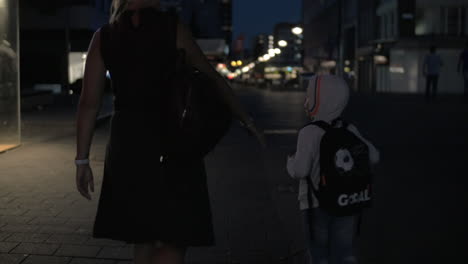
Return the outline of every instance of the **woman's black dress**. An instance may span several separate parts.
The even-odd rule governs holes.
[[[212,221],[203,159],[195,158],[173,161],[160,159],[168,136],[165,128],[164,107],[168,86],[168,77],[174,64],[176,47],[176,21],[172,15],[150,8],[140,9],[140,23],[136,28],[131,21],[132,11],[126,11],[117,22],[103,26],[101,30],[101,51],[106,67],[110,73],[114,98],[114,113],[111,120],[111,130],[106,150],[103,181],[93,231],[93,237],[120,240],[130,243],[152,242],[157,240],[182,246],[209,246],[214,244]]]

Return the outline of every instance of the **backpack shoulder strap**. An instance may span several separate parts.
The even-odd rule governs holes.
[[[305,126],[303,127],[306,127],[310,125],[314,125],[322,129],[326,132],[332,128],[332,126],[326,122],[319,120],[321,121],[316,121],[312,122]]]
[[[316,126],[320,128],[326,132],[333,128],[333,126],[324,121],[313,121],[315,122],[311,122],[302,127],[303,130],[305,127],[312,126],[312,125]]]

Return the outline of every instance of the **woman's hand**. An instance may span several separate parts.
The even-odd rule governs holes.
[[[88,163],[84,165],[78,165],[77,167],[76,182],[77,188],[81,195],[88,199],[89,200],[91,200],[91,195],[90,197],[89,188],[93,193],[94,191],[94,179],[93,174],[91,168]]]

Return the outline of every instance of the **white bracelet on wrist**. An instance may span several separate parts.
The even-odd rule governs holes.
[[[84,165],[89,164],[89,159],[80,159],[82,160],[75,159],[75,165]]]

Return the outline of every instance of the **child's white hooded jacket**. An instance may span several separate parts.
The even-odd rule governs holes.
[[[293,157],[288,158],[287,165],[287,169],[290,176],[300,180],[299,187],[299,193],[300,209],[303,210],[310,208],[307,197],[309,188],[306,177],[310,177],[315,189],[318,188],[320,168],[320,142],[325,132],[317,126],[309,125],[299,131],[296,153]],[[310,82],[307,92],[310,107],[309,112],[313,117],[313,121],[317,121],[321,120],[331,124],[332,121],[340,117],[348,102],[349,98],[349,89],[344,80],[336,76],[330,75],[322,75],[313,78]],[[352,132],[367,144],[369,148],[369,155],[370,162],[374,164],[379,161],[379,153],[373,145],[362,137],[355,126],[349,125],[348,130]],[[312,192],[312,209],[319,206],[318,201]]]

